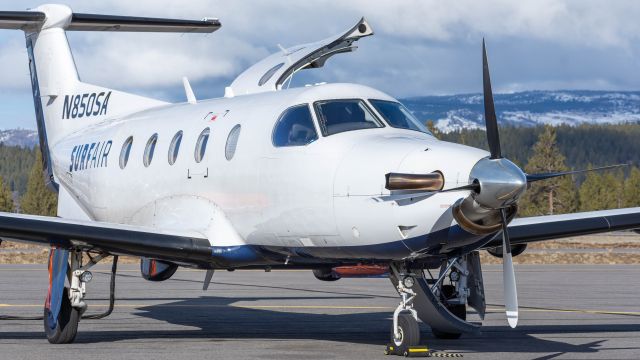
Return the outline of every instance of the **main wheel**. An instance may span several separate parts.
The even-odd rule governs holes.
[[[451,285],[443,285],[441,291],[442,297],[441,295],[442,301],[446,308],[454,315],[462,320],[466,320],[466,304],[448,304],[446,300],[451,297],[455,295],[455,287]],[[453,333],[449,332],[441,331],[436,328],[432,328],[432,332],[436,338],[443,339],[457,339],[461,337],[462,333]]]
[[[397,348],[397,353],[406,353],[410,347],[418,345],[420,340],[420,332],[418,324],[411,314],[401,313],[398,317],[398,330],[400,337],[396,339],[395,337],[393,325],[391,331],[391,341]]]
[[[45,308],[44,313],[44,326],[47,339],[51,344],[63,344],[72,343],[75,339],[80,318],[80,313],[78,309],[72,307],[68,294],[68,288],[65,287],[63,291],[61,306],[57,321],[55,328],[50,325],[49,314],[49,310]]]

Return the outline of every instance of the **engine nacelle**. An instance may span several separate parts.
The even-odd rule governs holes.
[[[527,244],[517,244],[511,246],[511,250],[512,256],[513,257],[517,256],[521,254],[526,250],[527,246]],[[503,256],[502,250],[502,246],[497,246],[499,247],[489,248],[488,247],[487,252],[495,257],[502,258]]]
[[[140,267],[141,272],[142,276],[145,280],[153,281],[157,282],[166,280],[172,277],[177,270],[178,269],[178,265],[171,263],[158,260],[154,259],[145,258],[141,258]]]

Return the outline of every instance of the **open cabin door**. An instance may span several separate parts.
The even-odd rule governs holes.
[[[339,53],[351,52],[357,48],[353,43],[363,37],[373,35],[373,31],[363,17],[357,24],[344,33],[316,42],[291,47],[280,51],[271,55],[252,66],[239,75],[225,91],[225,96],[241,95],[280,90],[285,83],[299,70],[322,67],[328,58]]]

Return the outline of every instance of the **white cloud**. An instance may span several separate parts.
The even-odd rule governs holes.
[[[83,79],[108,86],[146,91],[157,88],[179,87],[181,76],[186,75],[193,81],[220,81],[231,77],[277,48],[276,44],[290,45],[320,39],[343,30],[364,14],[378,34],[372,39],[362,39],[357,54],[339,55],[340,59],[330,61],[323,74],[330,80],[363,82],[400,96],[471,91],[475,89],[479,73],[479,40],[484,36],[490,38],[492,65],[503,63],[497,74],[497,88],[516,89],[544,86],[566,87],[575,84],[605,84],[613,89],[633,86],[624,76],[637,62],[640,28],[640,1],[555,0],[531,0],[527,1],[491,0],[441,1],[437,0],[371,1],[367,0],[341,1],[324,0],[300,2],[284,1],[243,1],[107,0],[92,2],[75,0],[67,2],[78,12],[184,18],[219,17],[223,25],[222,30],[210,35],[75,33],[69,36]],[[0,34],[0,67],[4,72],[0,88],[29,88],[28,74],[22,36]],[[614,69],[603,69],[601,74],[591,74],[592,68],[583,64],[590,59],[571,57],[581,55],[600,52],[627,59]],[[551,60],[554,56],[580,62],[574,67],[585,71],[566,78],[567,70]],[[523,44],[534,44],[540,51],[533,63]],[[0,9],[19,10],[23,5],[0,0]],[[517,63],[526,63],[529,68],[517,68]],[[527,77],[529,71],[544,78]],[[508,74],[501,81],[500,70]]]

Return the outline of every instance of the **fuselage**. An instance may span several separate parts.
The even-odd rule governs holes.
[[[349,84],[327,84],[317,86],[164,106],[105,121],[67,136],[52,146],[54,173],[59,183],[87,217],[93,220],[170,229],[196,230],[208,237],[214,247],[251,245],[297,255],[322,258],[389,259],[446,252],[458,246],[478,241],[478,237],[457,229],[451,214],[452,203],[469,195],[469,191],[450,192],[393,201],[394,197],[404,194],[385,189],[385,174],[390,172],[419,173],[442,172],[445,180],[444,189],[468,184],[470,168],[487,155],[485,151],[438,140],[428,133],[392,127],[370,103],[370,99],[398,101],[383,93],[364,86]],[[335,99],[361,99],[381,122],[382,127],[347,131],[325,136],[319,126],[315,102]],[[274,128],[285,111],[296,106],[309,106],[318,139],[299,146],[274,146]],[[173,140],[180,131],[182,136],[177,152]],[[202,153],[202,135],[206,128],[209,135]],[[78,216],[76,211],[65,216]]]

